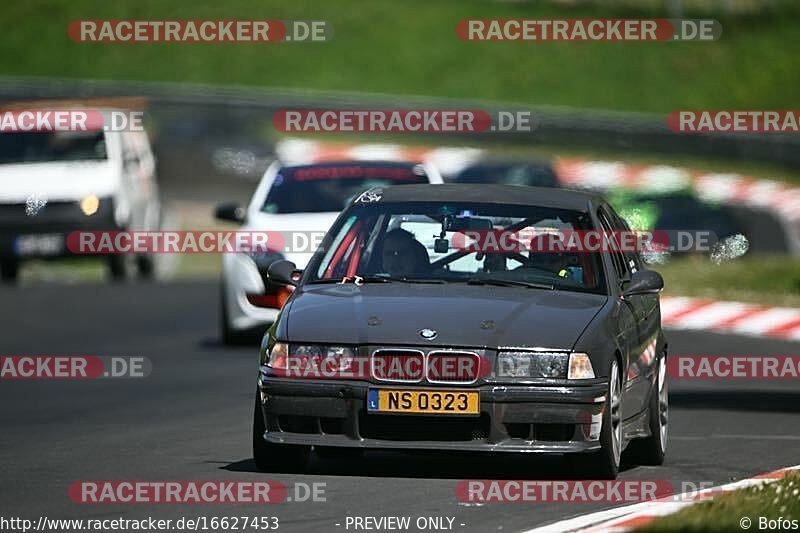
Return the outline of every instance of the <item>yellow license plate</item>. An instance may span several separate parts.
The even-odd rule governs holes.
[[[475,391],[444,390],[438,391],[398,389],[382,389],[370,388],[368,392],[367,405],[368,412],[379,413],[445,414],[460,415],[480,415],[480,409],[479,392]]]

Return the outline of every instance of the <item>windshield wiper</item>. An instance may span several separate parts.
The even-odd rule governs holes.
[[[326,278],[309,281],[308,284],[340,284],[353,283],[360,285],[367,283],[388,283],[395,282],[419,284],[444,284],[445,280],[416,278],[396,277],[377,275],[358,275],[341,278]]]
[[[385,275],[365,275],[363,276],[359,275],[358,278],[360,278],[363,283],[371,283],[376,282],[385,283],[394,282],[424,284],[442,284],[446,282],[440,279],[428,278],[418,278],[396,277]]]
[[[520,287],[550,290],[554,290],[554,285],[541,284],[517,280],[513,280],[494,278],[469,278],[466,283],[473,285],[487,285],[511,287]]]

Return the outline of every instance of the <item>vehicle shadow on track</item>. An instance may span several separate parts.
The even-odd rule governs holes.
[[[782,390],[763,391],[759,390],[709,390],[705,391],[670,391],[670,407],[684,409],[721,410],[740,411],[800,413],[800,391]]]
[[[574,456],[521,456],[517,454],[501,455],[443,452],[411,452],[371,451],[358,458],[324,459],[314,455],[306,474],[335,476],[446,479],[527,479],[556,480],[583,479],[587,478],[585,459]],[[232,472],[260,472],[251,458],[224,465],[219,468]],[[620,471],[629,470],[634,466],[622,464]],[[278,467],[274,473],[286,473]]]

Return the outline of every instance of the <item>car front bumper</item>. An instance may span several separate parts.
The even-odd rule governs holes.
[[[255,306],[247,301],[247,294],[263,294],[265,290],[265,283],[254,261],[245,254],[226,254],[223,258],[222,289],[223,297],[223,303],[226,307],[229,328],[238,331],[253,331],[257,330],[261,332],[274,322],[279,313],[278,309]]]
[[[77,202],[69,201],[62,201],[45,204],[41,211],[35,214],[26,214],[26,204],[0,204],[0,259],[18,261],[30,259],[42,259],[81,255],[90,257],[94,254],[77,254],[69,249],[67,245],[68,236],[74,232],[117,231],[121,229],[115,222],[112,205],[110,199],[103,199],[97,212],[89,216],[83,215]],[[43,240],[46,246],[36,244],[39,240]],[[26,241],[34,246],[25,245]]]
[[[376,385],[365,382],[286,379],[261,375],[258,382],[266,430],[264,437],[269,443],[311,445],[358,448],[410,449],[540,453],[566,453],[594,451],[600,448],[599,434],[607,387],[606,380],[596,380],[581,386],[515,386],[491,384],[473,388],[480,392],[480,416],[464,416],[366,413],[367,388],[382,387],[396,389],[403,386]],[[449,387],[436,386],[440,391]]]

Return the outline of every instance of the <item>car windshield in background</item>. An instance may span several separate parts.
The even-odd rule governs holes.
[[[93,132],[24,132],[0,133],[0,164],[49,162],[54,161],[101,161],[107,158],[105,137],[103,132],[91,131]]]
[[[556,174],[549,164],[521,163],[480,163],[466,168],[457,175],[454,181],[460,183],[491,183],[511,185],[521,185],[547,187],[554,187],[558,186]]]
[[[383,164],[379,165],[361,164],[331,164],[288,167],[281,169],[271,187],[262,210],[268,213],[337,212],[342,210],[350,200],[362,192],[371,188],[402,184],[424,184],[430,181],[421,165],[403,164]]]
[[[368,282],[416,282],[484,284],[605,293],[605,285],[600,264],[600,254],[563,251],[540,251],[546,249],[531,244],[499,248],[481,240],[481,236],[496,235],[506,232],[517,235],[546,235],[563,231],[593,229],[588,213],[570,210],[543,207],[498,205],[492,204],[414,202],[379,204],[355,207],[332,231],[330,244],[311,262],[309,283],[319,283],[357,276]]]

